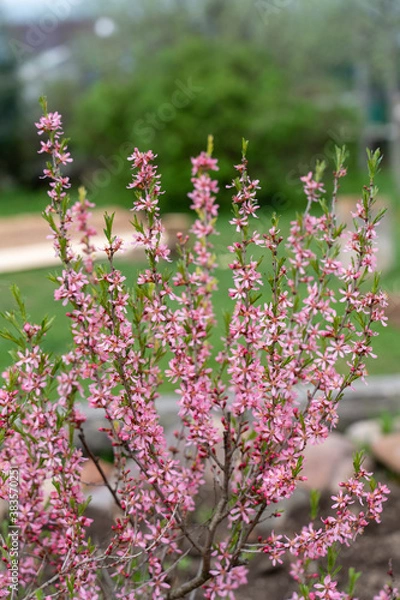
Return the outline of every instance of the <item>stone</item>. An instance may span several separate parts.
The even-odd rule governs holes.
[[[400,432],[396,432],[380,437],[374,442],[371,447],[372,452],[376,459],[389,469],[395,473],[400,474]]]
[[[384,423],[382,419],[366,419],[354,423],[347,428],[345,433],[348,438],[359,447],[369,447],[373,444],[385,434],[384,427]],[[400,432],[400,418],[393,416],[390,422],[391,432]]]
[[[102,477],[93,460],[89,459],[82,464],[81,483],[81,488],[86,497],[91,496],[89,508],[99,513],[103,512],[111,518],[115,515],[116,511],[115,501],[111,493],[105,484]],[[115,486],[115,475],[113,465],[103,460],[99,459],[99,463],[111,486]],[[51,477],[44,481],[42,488],[45,501],[49,499],[50,495],[55,489]]]
[[[87,510],[85,514],[90,517],[101,521],[102,517],[112,520],[119,515],[119,509],[112,494],[106,485],[100,473],[93,460],[89,459],[83,465],[81,480],[82,490],[86,497],[90,496],[91,500]],[[103,460],[99,459],[99,465],[104,473],[111,487],[114,489],[116,481],[115,472],[113,465]]]
[[[366,419],[354,423],[346,429],[346,435],[357,447],[369,447],[378,439],[383,435],[382,426],[379,420],[370,419]]]
[[[81,483],[83,491],[86,492],[87,489],[101,485],[105,485],[103,479],[95,463],[92,459],[87,459],[83,464],[81,476]],[[98,463],[101,469],[104,473],[108,480],[110,481],[112,477],[114,469],[112,464],[105,461],[99,458]]]
[[[341,434],[333,432],[329,436],[322,444],[314,445],[307,445],[304,455],[304,468],[301,474],[308,478],[299,484],[299,488],[304,488],[308,490],[316,489],[322,493],[326,492],[329,493],[337,491],[339,482],[344,481],[351,477],[354,471],[353,466],[353,454],[355,450],[353,443]]]

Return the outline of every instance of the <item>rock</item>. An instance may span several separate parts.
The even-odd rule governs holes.
[[[82,489],[86,493],[89,488],[105,485],[103,478],[100,472],[95,463],[92,459],[89,459],[83,463],[81,478]],[[107,478],[108,481],[111,482],[114,470],[112,464],[99,459],[98,464],[101,469]]]
[[[382,424],[377,420],[368,419],[356,422],[349,426],[345,432],[347,437],[358,447],[368,447],[383,435],[382,430]]]
[[[82,489],[85,495],[91,498],[89,505],[85,511],[85,515],[94,520],[89,530],[89,534],[93,538],[104,541],[110,537],[111,525],[113,524],[116,517],[120,516],[120,511],[111,492],[106,485],[93,460],[89,459],[83,466],[81,481]],[[99,464],[107,479],[113,490],[116,483],[116,475],[113,465],[100,459]]]
[[[383,418],[379,419],[369,419],[356,422],[349,426],[345,433],[348,438],[359,447],[366,446],[370,446],[383,436],[386,435],[384,428],[385,423],[384,423]],[[400,432],[400,418],[388,415],[390,428],[390,433],[395,432]]]
[[[317,445],[307,445],[304,455],[304,468],[302,474],[308,479],[300,483],[299,487],[309,490],[316,489],[321,492],[336,492],[338,487],[338,483],[351,477],[354,471],[353,464],[353,455],[355,448],[352,442],[343,435],[338,433],[331,433],[324,443]]]
[[[83,463],[81,477],[81,487],[84,494],[91,497],[91,500],[88,509],[91,513],[102,514],[108,518],[113,519],[117,512],[115,501],[111,493],[105,484],[93,460],[89,459]],[[100,459],[99,464],[112,488],[115,484],[115,475],[113,465]],[[56,490],[50,477],[44,481],[42,488],[45,501],[49,499],[50,493]]]
[[[391,434],[385,435],[377,439],[372,445],[371,449],[373,454],[381,463],[394,472],[400,474],[400,432],[396,432]]]

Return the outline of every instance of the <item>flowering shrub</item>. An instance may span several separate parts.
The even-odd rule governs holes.
[[[292,575],[300,584],[294,599],[351,599],[356,578],[354,572],[346,592],[338,591],[332,551],[339,544],[349,545],[371,520],[378,522],[388,490],[363,469],[361,457],[356,455],[354,476],[340,485],[329,516],[313,522],[291,538],[271,533],[266,537],[253,536],[261,520],[278,514],[280,500],[290,497],[301,479],[304,448],[324,441],[338,422],[337,409],[346,388],[365,374],[365,358],[372,356],[371,341],[376,323],[385,323],[384,308],[387,302],[376,280],[365,286],[375,268],[375,228],[381,216],[372,214],[376,195],[374,180],[380,161],[379,151],[368,155],[369,180],[354,214],[355,229],[346,242],[352,258],[345,269],[338,257],[344,227],[336,222],[335,205],[340,180],[345,174],[345,150],[338,150],[332,198],[328,203],[322,181],[323,164],[302,179],[307,200],[306,212],[294,221],[285,247],[276,217],[266,233],[253,230],[252,219],[257,218],[257,184],[248,173],[245,142],[233,184],[233,219],[238,238],[229,247],[233,280],[223,350],[213,359],[209,335],[215,324],[213,296],[217,291],[212,238],[216,231],[218,185],[211,173],[218,170],[210,139],[208,150],[192,160],[192,207],[197,217],[192,227],[193,248],[186,235],[178,235],[180,258],[175,276],[167,276],[159,264],[170,259],[164,240],[159,204],[162,190],[153,153],[136,150],[131,155],[134,243],[143,246],[149,263],[133,291],[126,289],[125,278],[113,262],[123,243],[112,231],[112,216],[105,215],[107,268],[94,264],[90,204],[83,189],[78,202],[70,205],[70,180],[61,171],[71,160],[63,134],[60,114],[48,112],[44,102],[44,115],[36,125],[42,138],[40,152],[50,156],[43,175],[49,180],[49,204],[44,214],[64,270],[56,281],[55,299],[67,306],[72,335],[71,349],[57,360],[45,352],[40,343],[50,323],[30,324],[18,291],[14,290],[21,316],[7,315],[20,333],[2,332],[18,345],[16,362],[6,371],[0,395],[2,435],[1,461],[1,497],[7,498],[9,471],[19,468],[19,591],[15,592],[10,572],[10,535],[3,535],[4,570],[0,572],[1,597],[94,599],[103,598],[195,598],[198,589],[206,599],[235,598],[235,589],[246,583],[247,561],[252,552],[262,552],[273,564],[281,563],[286,554],[293,555]],[[76,431],[90,456],[90,439],[85,439],[82,425],[85,419],[74,400],[85,398],[90,406],[103,410],[110,425],[105,429],[113,444],[117,482],[110,482],[98,466],[119,512],[106,547],[94,547],[86,534],[90,521],[85,515],[86,501],[79,486],[84,458],[72,442]],[[176,444],[168,446],[157,410],[158,389],[164,377],[177,386]],[[209,515],[201,521],[197,510],[201,491],[211,477],[213,490]],[[70,237],[71,224],[78,223],[84,249],[80,257],[73,250]],[[269,257],[267,281],[252,254],[258,246]],[[376,598],[396,598],[398,593],[387,585]],[[299,400],[298,383],[307,385],[306,403]],[[330,558],[321,576],[314,559]],[[170,357],[164,373],[159,365],[164,354]],[[321,205],[320,217],[312,215],[313,204]],[[331,286],[339,281],[340,303]],[[185,557],[190,557],[190,568],[182,569]],[[346,364],[345,375],[337,367]],[[51,482],[50,494],[43,490]]]

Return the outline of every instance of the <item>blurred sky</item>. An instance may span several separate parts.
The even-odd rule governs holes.
[[[70,2],[67,0],[51,1],[53,0],[0,0],[0,10],[7,20],[21,20],[26,21],[37,17],[53,7],[59,5],[73,6],[74,11],[78,9],[89,3],[84,0],[74,0]]]
[[[4,17],[13,18],[26,18],[30,16],[34,16],[39,13],[43,10],[49,5],[48,0],[0,0],[0,6],[3,10]]]

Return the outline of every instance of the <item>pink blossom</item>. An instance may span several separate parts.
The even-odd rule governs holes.
[[[307,175],[300,178],[300,179],[304,184],[304,191],[309,201],[313,202],[317,202],[319,200],[321,193],[326,193],[322,182],[317,182],[313,177],[313,173],[310,171]]]
[[[43,173],[49,184],[49,204],[44,213],[62,270],[56,281],[55,298],[65,306],[70,329],[70,348],[59,358],[49,354],[42,343],[48,325],[28,322],[21,302],[21,317],[10,317],[18,332],[15,360],[4,373],[0,396],[0,424],[3,435],[0,453],[0,494],[7,498],[10,469],[19,469],[20,577],[26,589],[46,595],[95,600],[102,597],[105,581],[120,599],[183,597],[202,586],[205,599],[235,598],[236,590],[248,582],[244,556],[259,551],[276,566],[292,556],[291,576],[309,588],[308,600],[350,598],[340,590],[332,572],[318,572],[313,563],[327,556],[333,544],[350,545],[371,521],[379,523],[389,490],[358,465],[353,476],[339,485],[330,511],[287,537],[273,531],[265,537],[253,538],[261,520],[281,517],[281,501],[291,496],[304,476],[301,469],[305,446],[323,442],[338,423],[338,405],[346,388],[366,375],[365,358],[374,356],[372,346],[376,323],[385,323],[386,295],[379,289],[368,290],[368,274],[375,269],[376,236],[374,218],[375,188],[371,179],[356,210],[355,230],[349,238],[350,266],[344,268],[340,260],[334,204],[339,178],[346,174],[342,163],[335,168],[332,206],[320,216],[311,215],[312,204],[326,194],[322,182],[311,173],[302,178],[308,202],[304,215],[292,222],[286,246],[276,217],[264,232],[253,229],[258,213],[259,181],[250,177],[245,147],[232,184],[233,239],[228,248],[231,278],[226,304],[224,339],[215,341],[212,331],[220,316],[215,310],[217,253],[215,247],[218,183],[210,174],[219,169],[210,149],[192,160],[192,190],[189,195],[195,217],[190,236],[179,234],[177,272],[168,276],[159,263],[170,260],[160,216],[163,191],[153,152],[135,149],[132,156],[133,243],[142,245],[149,263],[132,287],[113,259],[123,244],[112,232],[112,218],[106,215],[102,265],[95,264],[89,199],[83,189],[72,207],[69,195],[71,182],[62,170],[72,160],[63,136],[60,114],[46,112],[36,125],[42,140],[39,152],[50,158]],[[78,438],[89,457],[91,441],[84,436],[84,415],[75,401],[79,399],[106,418],[101,430],[108,437],[114,451],[114,474],[112,480],[99,470],[105,488],[115,503],[115,517],[106,548],[88,543],[89,524],[81,482],[85,460],[73,441]],[[165,435],[160,387],[164,377],[175,385],[175,432]],[[185,577],[179,567],[189,552],[197,575]],[[211,512],[198,522],[199,508],[206,492]],[[74,229],[80,232],[82,249],[78,254],[69,237]],[[387,585],[375,599],[393,598],[397,592]],[[10,583],[6,569],[0,570],[2,589]],[[306,390],[305,400],[299,397],[299,386]]]

